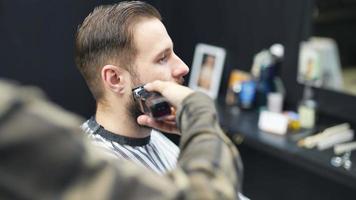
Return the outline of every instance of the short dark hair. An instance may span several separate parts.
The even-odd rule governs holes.
[[[134,42],[133,30],[135,25],[143,18],[156,18],[161,20],[161,16],[155,8],[147,3],[138,1],[124,1],[117,4],[111,5],[105,5],[97,7],[87,16],[82,24],[78,27],[75,44],[75,59],[77,67],[83,76],[90,90],[97,101],[101,99],[103,96],[102,86],[100,82],[100,72],[103,66],[119,62],[121,66],[126,68],[131,74],[135,71],[130,66],[133,62],[136,56],[137,52]]]

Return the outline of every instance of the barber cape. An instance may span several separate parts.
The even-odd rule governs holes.
[[[176,165],[179,152],[179,148],[159,131],[152,130],[150,135],[144,138],[134,138],[116,134],[109,131],[97,123],[94,116],[81,125],[82,130],[86,133],[94,145],[104,150],[108,154],[119,159],[116,161],[120,164],[121,159],[129,160],[140,166],[145,167],[159,174],[162,174],[172,170]]]

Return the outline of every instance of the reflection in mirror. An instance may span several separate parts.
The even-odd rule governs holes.
[[[316,0],[315,10],[313,17],[312,37],[308,44],[301,45],[301,49],[309,45],[306,55],[303,61],[304,63],[299,63],[299,67],[304,66],[304,70],[299,68],[299,73],[304,72],[304,76],[305,80],[301,80],[298,74],[298,81],[304,83],[307,81],[313,86],[320,87],[345,92],[351,94],[356,95],[356,0]],[[300,62],[303,60],[300,56]]]
[[[299,83],[320,88],[320,87],[337,90],[343,90],[344,86],[344,81],[342,76],[342,72],[337,45],[333,39],[329,38],[316,37],[312,37],[307,41],[301,43],[300,48],[299,59],[298,76],[297,78]]]

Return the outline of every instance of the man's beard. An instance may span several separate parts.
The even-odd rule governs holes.
[[[140,111],[138,103],[132,98],[128,103],[127,106],[128,115],[137,127],[142,130],[148,130],[152,128],[150,127],[138,124],[137,121],[137,119],[139,116],[145,114]]]
[[[140,106],[138,102],[134,100],[133,96],[131,95],[129,102],[127,104],[127,109],[128,115],[137,127],[143,131],[147,131],[152,128],[150,127],[138,124],[137,121],[137,119],[139,116],[144,114],[140,109],[139,110]],[[142,84],[137,77],[138,77],[136,73],[135,72],[131,72],[133,77],[135,77],[132,81],[132,85],[135,87]]]
[[[152,127],[144,126],[146,125],[141,125],[137,123],[137,118],[145,113],[141,112],[139,103],[133,99],[133,98],[132,94],[131,97],[126,107],[127,109],[128,115],[137,127],[143,131],[147,131],[153,128]],[[143,85],[139,78],[139,77],[136,71],[132,70],[130,73],[133,78],[131,83],[133,87],[140,86],[138,85]],[[183,85],[185,80],[183,77],[179,78],[180,79],[173,81],[176,82],[178,84]],[[137,67],[133,67],[132,65],[131,69],[135,69]]]
[[[127,108],[128,106],[128,111],[131,118],[136,121],[136,120],[140,115],[145,114],[140,111],[138,103],[132,99],[130,99],[130,101],[128,103]]]

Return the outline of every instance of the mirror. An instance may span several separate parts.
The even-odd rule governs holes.
[[[356,0],[316,0],[314,9],[312,25],[312,36],[309,41],[301,45],[299,62],[299,68],[298,81],[305,84],[328,89],[344,92],[349,94],[356,95]],[[302,54],[303,48],[306,49]]]

